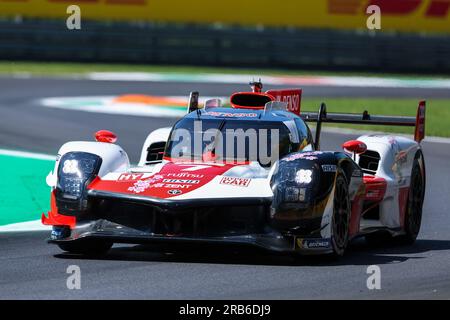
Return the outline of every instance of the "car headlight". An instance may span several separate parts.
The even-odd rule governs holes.
[[[308,169],[301,169],[296,172],[295,181],[296,183],[301,184],[308,184],[312,182],[313,176],[313,171]]]
[[[56,190],[56,194],[57,206],[61,213],[67,213],[72,214],[78,211],[82,211],[84,206],[83,200],[85,200],[84,192],[87,186],[95,177],[98,173],[101,163],[101,158],[94,154],[83,152],[70,152],[61,157],[58,169],[58,180]]]

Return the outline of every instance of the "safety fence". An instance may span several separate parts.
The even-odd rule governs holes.
[[[422,35],[418,34],[310,29],[277,28],[210,27],[197,25],[112,23],[100,22],[83,22],[81,30],[68,30],[64,20],[23,20],[19,21],[3,20],[0,24],[0,59],[25,60],[109,62],[226,66],[273,68],[299,68],[393,71],[450,73],[450,39],[443,35]]]

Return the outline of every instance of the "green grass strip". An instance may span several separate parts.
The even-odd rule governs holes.
[[[0,61],[0,74],[7,74],[28,73],[34,75],[46,75],[53,76],[71,74],[84,74],[92,72],[140,72],[196,74],[205,73],[236,74],[250,74],[255,75],[255,77],[267,75],[292,76],[299,75],[322,76],[354,76],[377,77],[392,77],[400,79],[431,79],[442,78],[441,76],[417,74],[402,74],[380,73],[357,72],[335,71],[337,72],[325,71],[307,71],[299,69],[278,69],[238,68],[212,67],[180,66],[168,66],[129,64],[80,63],[41,62],[2,61]]]
[[[45,179],[48,173],[53,169],[54,161],[32,159],[10,156],[0,155],[0,167],[2,167],[2,178],[0,181],[0,225],[10,224],[35,220],[40,218],[42,212],[48,212],[50,205],[50,188],[46,184]]]

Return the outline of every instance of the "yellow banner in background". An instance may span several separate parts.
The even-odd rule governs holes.
[[[382,31],[427,32],[450,33],[450,0],[291,0],[227,0],[223,1],[205,0],[0,0],[0,17],[11,17],[20,16],[34,18],[67,18],[66,8],[70,5],[78,5],[81,9],[82,19],[97,20],[174,22],[179,23],[201,23],[205,24],[218,23],[237,25],[260,25],[280,27],[319,28],[344,29],[365,29],[368,16],[365,11],[369,5],[378,5],[381,10],[381,23]]]

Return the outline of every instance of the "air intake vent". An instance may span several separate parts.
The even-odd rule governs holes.
[[[380,154],[377,152],[369,150],[367,150],[364,154],[360,155],[359,164],[365,173],[371,174],[375,174],[378,169],[379,164],[380,160]]]
[[[152,144],[151,144],[147,150],[147,157],[146,159],[147,163],[157,162],[162,161],[165,149],[166,143],[164,142],[157,142]]]

